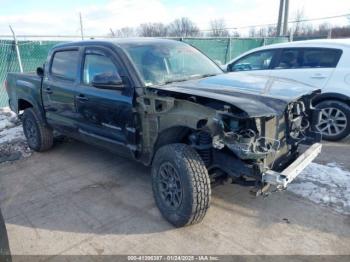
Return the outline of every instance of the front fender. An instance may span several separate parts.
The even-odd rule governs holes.
[[[155,149],[162,134],[168,134],[169,130],[173,131],[177,129],[180,134],[184,130],[196,130],[205,126],[210,126],[214,124],[214,120],[217,110],[190,101],[178,99],[170,97],[150,96],[146,96],[137,98],[138,104],[138,112],[140,113],[142,121],[142,154],[143,162],[149,164]],[[168,140],[173,142],[180,142],[178,141],[173,141],[170,137]],[[178,133],[175,137],[182,137]]]
[[[165,114],[159,114],[159,131],[164,131],[162,130],[168,129],[175,126],[182,126],[187,127],[191,129],[196,129],[200,128],[201,123],[205,122],[209,126],[214,120],[216,114],[216,110],[209,108],[205,106],[188,101],[184,100],[176,100],[173,108]]]

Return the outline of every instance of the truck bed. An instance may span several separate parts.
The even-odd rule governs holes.
[[[41,98],[41,79],[36,73],[32,72],[30,73],[8,73],[7,78],[7,91],[9,98],[9,106],[14,112],[18,113],[18,104],[21,99],[33,102],[33,104],[41,104],[42,99]]]

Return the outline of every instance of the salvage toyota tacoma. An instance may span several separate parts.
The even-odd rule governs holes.
[[[59,44],[51,50],[43,68],[38,68],[36,74],[8,73],[6,84],[11,109],[20,115],[29,147],[40,152],[50,149],[53,145],[53,131],[106,148],[123,156],[131,158],[151,167],[153,192],[156,204],[165,218],[176,227],[194,224],[202,221],[210,205],[211,185],[226,181],[251,186],[257,194],[286,188],[291,181],[321,152],[320,135],[311,128],[320,115],[311,105],[311,100],[320,91],[301,83],[282,79],[251,75],[225,74],[213,61],[196,49],[180,41],[153,39],[123,39],[106,41],[85,41]],[[309,145],[304,153],[298,152],[301,144]]]

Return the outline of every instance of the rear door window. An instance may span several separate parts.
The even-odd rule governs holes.
[[[77,73],[78,66],[79,54],[78,50],[67,50],[63,51],[58,51],[54,53],[54,56],[52,62],[51,70],[51,74],[55,76],[74,81],[76,77]]]
[[[301,67],[304,68],[332,68],[336,67],[341,55],[342,51],[338,49],[315,48],[305,48],[303,51],[302,59],[302,63]]]
[[[335,68],[341,56],[342,51],[338,49],[318,48],[293,48],[291,49],[282,49],[280,53],[278,61],[276,61],[276,65],[273,69],[290,69],[305,68],[303,69],[310,68]]]

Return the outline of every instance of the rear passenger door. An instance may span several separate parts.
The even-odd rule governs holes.
[[[274,76],[287,78],[302,82],[322,89],[330,78],[338,62],[341,55],[341,50],[324,48],[292,48],[288,49],[281,49],[280,52],[271,72],[271,76]]]
[[[80,59],[80,52],[78,47],[69,47],[71,48],[56,49],[51,56],[51,60],[46,69],[42,87],[42,97],[48,123],[57,129],[64,132],[74,133],[77,131],[76,127],[76,123],[78,116],[75,107],[75,98],[77,94],[78,82],[78,67]]]

